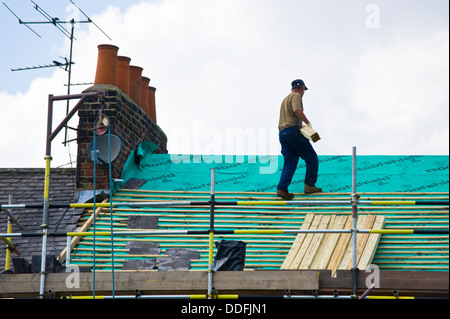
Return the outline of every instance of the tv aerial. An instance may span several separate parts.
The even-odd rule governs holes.
[[[65,70],[66,71],[68,71],[69,64],[75,64],[74,62],[70,62],[64,57],[59,57],[65,60],[64,64],[58,61],[52,61],[53,64],[40,65],[36,66],[28,67],[24,67],[13,69],[11,67],[11,71],[20,71],[37,69],[55,67],[59,67]]]
[[[83,15],[87,20],[78,20],[72,19],[69,21],[64,21],[47,13],[46,11],[35,2],[31,0],[33,6],[47,21],[22,21],[7,4],[3,2],[4,6],[17,18],[20,24],[25,26],[40,38],[42,38],[40,34],[35,31],[30,25],[43,24],[51,24],[64,34],[70,41],[69,59],[61,57],[66,61],[64,62],[60,62],[54,60],[52,64],[48,64],[29,67],[25,67],[13,69],[10,71],[18,71],[38,69],[54,67],[59,67],[68,72],[67,95],[70,95],[70,90],[72,85],[78,85],[71,83],[72,64],[76,64],[72,61],[73,45],[73,40],[77,40],[74,36],[74,28],[75,24],[86,23],[91,23],[95,26],[110,40],[112,39],[73,1],[69,0]],[[64,145],[68,144],[67,137],[67,125],[66,128]],[[67,100],[66,115],[69,113],[69,100]],[[71,25],[70,31],[64,26],[68,24]],[[84,84],[92,84],[90,83],[81,83]]]

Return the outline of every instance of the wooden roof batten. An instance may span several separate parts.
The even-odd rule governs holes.
[[[169,278],[166,284],[155,287],[142,286],[141,291],[150,294],[206,293],[206,284],[202,285],[207,266],[208,242],[206,235],[188,236],[166,235],[162,236],[135,236],[128,238],[115,238],[112,244],[110,238],[101,236],[96,237],[96,266],[97,278],[103,278],[98,287],[107,287],[111,280],[111,266],[115,269],[116,281],[122,288],[115,291],[119,294],[131,294],[140,287],[139,276]],[[225,293],[283,294],[287,288],[296,293],[310,292],[312,284],[321,293],[331,293],[335,288],[343,292],[351,292],[351,279],[347,281],[350,271],[345,268],[329,269],[317,267],[324,261],[312,260],[308,262],[313,268],[299,267],[292,269],[283,269],[283,264],[286,260],[298,234],[260,235],[215,235],[213,239],[241,240],[247,243],[244,280],[238,272],[216,272],[218,289]],[[385,278],[416,278],[402,283],[394,280],[396,287],[387,284],[376,293],[389,294],[398,288],[403,294],[414,293],[419,295],[448,296],[448,235],[379,235],[377,251],[372,251],[372,261],[377,265]],[[297,229],[304,226],[309,218],[316,216],[335,222],[351,215],[351,207],[319,206],[299,207],[275,206],[243,206],[239,207],[217,206],[215,212],[215,221],[218,229],[226,228],[251,229]],[[448,206],[422,207],[391,207],[383,206],[375,207],[363,206],[358,208],[362,221],[370,216],[384,220],[384,229],[401,228],[448,229]],[[126,231],[129,216],[155,216],[159,218],[158,229],[208,229],[209,207],[180,207],[172,208],[159,207],[151,208],[113,208],[113,231]],[[190,270],[159,271],[157,267],[151,270],[122,270],[123,261],[129,259],[165,258],[167,249],[177,248],[196,249],[200,255],[199,260],[191,260]],[[112,201],[125,203],[129,200],[147,201],[176,200],[198,200],[199,192],[175,192],[118,190]],[[77,237],[72,237],[70,265],[92,266],[93,244],[92,237]],[[92,209],[86,210],[80,220],[80,232],[91,231],[95,216],[96,230],[101,231],[110,229],[110,210],[106,208],[97,208],[94,215]],[[67,274],[48,274],[47,287],[65,296],[91,294],[92,273],[80,273],[81,290],[64,289],[55,283]],[[371,198],[387,200],[408,200],[412,198],[448,200],[448,193],[371,193],[361,195],[361,199]],[[126,245],[128,241],[145,241],[158,243],[161,250],[161,255],[131,255]],[[230,200],[238,198],[244,200],[275,200],[274,194],[216,192],[216,200]],[[349,193],[325,194],[308,196],[308,200],[318,199],[322,200],[349,199]],[[295,284],[288,285],[291,275],[304,276],[311,285]],[[24,284],[23,291],[12,291],[10,295],[24,296],[29,293],[29,284]],[[367,287],[363,285],[368,274],[361,270],[359,275],[362,293]],[[172,281],[183,277],[189,283],[175,287]],[[220,278],[226,274],[232,281],[231,286],[221,282]],[[322,235],[322,242],[327,243],[324,247],[331,247],[330,240]],[[252,280],[262,281],[262,285],[256,287],[251,284]],[[64,263],[66,250],[59,255],[59,260]],[[36,279],[30,273],[27,282],[31,283]],[[106,288],[97,292],[107,294],[111,291]],[[328,250],[316,246],[316,253]],[[433,288],[426,284],[424,280],[435,283]],[[304,194],[296,194],[298,198],[306,198]],[[115,261],[114,266],[110,260],[113,253]],[[267,281],[280,283],[275,286]],[[441,275],[447,274],[447,282]],[[8,284],[4,280],[3,287]],[[0,297],[2,289],[0,283]]]
[[[334,218],[341,216],[348,216],[351,212],[350,207],[340,207],[330,206],[322,207],[262,206],[222,207],[218,206],[215,211],[215,222],[217,229],[298,229],[304,224],[307,216],[312,213],[316,215],[330,215]],[[209,229],[209,207],[189,207],[157,208],[113,208],[114,226],[114,231],[123,231],[127,229],[127,217],[132,216],[155,216],[159,218],[158,229]],[[382,227],[388,229],[422,228],[427,229],[448,229],[448,207],[428,207],[425,211],[423,207],[411,206],[402,207],[382,206],[374,207],[358,207],[362,219],[367,215],[384,216],[384,223]],[[223,238],[228,240],[239,239],[248,242],[247,255],[261,254],[260,264],[254,263],[248,269],[280,269],[295,239],[296,234],[284,234],[282,235],[261,235],[257,236],[251,235],[214,235],[218,239]],[[181,192],[184,196],[182,200],[190,200],[197,199],[197,195],[204,192],[184,192],[152,191],[118,190],[113,199],[124,203],[128,200],[151,201],[161,201],[159,197],[163,192],[167,196],[164,200],[177,199]],[[182,244],[184,248],[207,249],[207,236],[175,236],[170,241],[171,235],[166,235],[157,238],[153,237],[146,239],[150,241],[159,242],[166,249],[175,247],[179,238],[178,244]],[[385,238],[398,238],[404,242],[402,249],[408,246],[407,238],[416,239],[416,245],[421,242],[425,246],[440,240],[443,245],[448,242],[448,235],[398,237],[401,235],[377,235],[380,247],[385,247]],[[110,214],[108,209],[97,209],[96,214],[96,224],[101,230],[110,229]],[[264,249],[277,250],[279,254],[279,260],[274,264],[264,264]],[[387,193],[394,196],[395,201],[413,198],[424,198],[425,193]],[[328,194],[324,193],[316,196],[308,196],[308,198],[326,198],[330,200],[341,199],[350,195],[346,193]],[[259,194],[247,192],[246,200],[266,200],[268,193]],[[448,193],[428,193],[426,198],[448,199]],[[92,213],[86,212],[84,230],[88,229],[87,224],[93,225]],[[220,196],[225,196],[230,199],[231,192],[216,192],[216,200],[225,200]],[[193,269],[200,270],[202,262],[207,256],[202,254],[200,261],[194,261]],[[378,249],[375,258],[386,257],[386,250]],[[378,193],[369,193],[370,197],[376,195],[383,199],[388,194]],[[85,237],[83,242],[92,246],[92,238]],[[107,246],[108,238],[97,238]],[[114,244],[121,245],[126,239],[118,239]],[[439,243],[436,249],[440,252],[445,253]],[[64,251],[58,259],[65,260]],[[361,194],[361,199],[365,199],[366,194]],[[132,240],[147,240],[140,237]],[[271,201],[275,198],[268,196]],[[430,249],[429,254],[434,252]]]

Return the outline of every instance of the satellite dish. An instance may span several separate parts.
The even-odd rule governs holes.
[[[108,155],[109,150],[108,135],[103,135],[95,138],[95,146],[97,151],[96,160],[97,158],[96,164],[109,164],[109,153]],[[111,134],[110,137],[111,145],[110,150],[111,148],[111,162],[117,158],[120,153],[122,147],[122,143],[119,137]],[[88,146],[88,155],[91,160],[94,161],[94,141]]]

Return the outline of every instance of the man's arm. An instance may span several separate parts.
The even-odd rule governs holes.
[[[295,110],[295,113],[299,119],[301,119],[306,125],[310,124],[310,122],[306,116],[303,111],[299,110]]]

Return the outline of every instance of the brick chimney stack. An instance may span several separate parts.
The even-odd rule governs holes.
[[[136,148],[142,141],[149,141],[160,146],[154,153],[167,153],[167,137],[160,127],[156,124],[155,97],[155,88],[148,85],[151,79],[142,75],[143,68],[136,66],[130,66],[131,58],[117,55],[119,48],[115,46],[103,44],[98,46],[98,57],[96,74],[93,86],[83,92],[105,91],[105,100],[103,105],[98,101],[88,101],[79,109],[77,173],[77,191],[93,190],[93,173],[94,165],[88,154],[88,149],[93,140],[93,130],[99,118],[100,111],[109,118],[111,125],[111,134],[116,135],[121,141],[122,146],[120,154],[112,163],[112,178],[120,178],[122,169],[132,150]],[[109,189],[109,164],[96,164],[96,190]]]
[[[131,65],[131,57],[122,56],[118,55],[119,47],[108,44],[100,44],[98,47],[98,59],[94,85],[101,84],[110,84],[116,86],[124,93],[130,97],[135,103],[143,108],[156,124],[156,115],[155,94],[156,88],[149,86],[150,78],[143,76],[143,68],[139,66]]]

